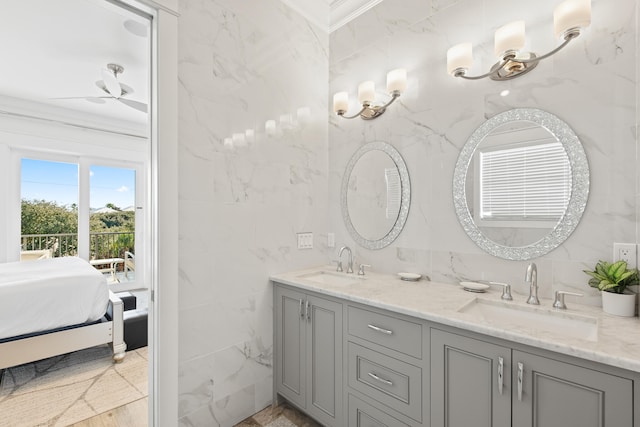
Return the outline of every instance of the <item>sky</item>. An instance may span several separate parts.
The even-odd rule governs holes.
[[[66,163],[29,159],[23,158],[21,166],[21,198],[28,200],[39,200],[54,201],[59,205],[69,205],[78,203],[78,165],[73,163]],[[109,202],[121,208],[133,206],[135,202],[135,170],[122,168],[99,166],[91,165],[90,170],[90,207],[95,209],[103,207]]]

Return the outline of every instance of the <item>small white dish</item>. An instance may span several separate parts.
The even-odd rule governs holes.
[[[397,273],[399,277],[400,275],[401,280],[410,281],[417,281],[422,277],[421,274],[412,273],[400,272],[401,273]]]
[[[485,292],[488,288],[489,290],[490,286],[486,284],[475,282],[460,281],[460,285],[464,288],[463,289],[470,292]]]

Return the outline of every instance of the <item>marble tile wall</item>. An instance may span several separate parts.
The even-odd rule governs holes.
[[[328,175],[327,123],[328,35],[314,27],[278,0],[185,0],[180,2],[179,35],[179,311],[179,413],[181,426],[231,426],[270,404],[272,396],[272,294],[268,276],[274,273],[324,262],[326,250],[327,193]],[[247,144],[230,149],[224,145],[225,139],[248,129],[255,131],[253,141],[245,140]],[[315,250],[297,250],[296,232],[316,232]],[[269,136],[265,131],[266,120],[278,121],[276,134]],[[282,115],[292,115],[291,125],[279,126]],[[297,115],[298,108],[307,108],[308,114]]]
[[[336,232],[336,245],[349,244],[355,251],[356,259],[382,272],[414,271],[426,274],[434,280],[453,283],[463,278],[510,281],[517,292],[526,293],[523,280],[527,262],[502,261],[486,254],[471,242],[457,222],[451,194],[453,171],[459,151],[472,131],[488,117],[516,106],[546,109],[566,121],[583,141],[591,169],[590,199],[581,224],[562,246],[537,260],[542,296],[550,296],[554,288],[568,288],[585,293],[584,302],[598,304],[598,295],[588,288],[583,270],[602,258],[610,258],[613,242],[637,242],[638,183],[636,137],[638,101],[636,2],[632,0],[593,0],[593,23],[587,32],[562,52],[539,65],[533,73],[510,82],[466,81],[450,78],[446,72],[446,50],[453,44],[469,40],[475,43],[477,74],[491,65],[494,29],[507,22],[524,17],[528,26],[528,47],[540,53],[554,46],[551,12],[558,0],[527,1],[467,0],[387,0],[329,36],[277,0],[181,0],[179,27],[179,99],[180,323],[179,410],[181,426],[230,426],[269,404],[272,397],[272,296],[268,274],[328,262],[335,257],[336,248],[326,248],[326,231]],[[388,141],[402,153],[412,178],[412,203],[406,228],[391,246],[375,252],[359,248],[348,234],[341,218],[339,191],[344,168],[351,155],[365,142]],[[329,98],[340,89],[355,95],[358,82],[373,79],[382,93],[386,71],[403,66],[409,70],[409,91],[380,118],[370,122],[340,119],[330,114]],[[310,116],[289,126],[279,126],[275,135],[266,135],[264,121],[295,113],[300,106],[309,108]],[[225,148],[224,140],[248,129],[255,130],[255,140],[243,147]],[[314,231],[314,250],[297,250],[295,232]],[[505,98],[498,94],[507,87],[511,94]]]
[[[358,82],[371,79],[376,82],[380,99],[384,98],[386,71],[405,66],[410,74],[407,93],[381,117],[373,121],[345,120],[331,115],[329,130],[329,229],[336,232],[337,245],[346,244],[354,248],[357,261],[372,264],[374,270],[391,273],[406,271],[423,273],[438,281],[454,283],[461,279],[485,279],[511,282],[518,293],[529,292],[523,282],[527,262],[501,260],[483,253],[466,235],[457,220],[452,199],[453,170],[460,150],[471,133],[486,119],[500,112],[517,107],[537,107],[557,115],[572,127],[583,143],[590,164],[591,182],[589,201],[581,223],[565,243],[537,260],[541,296],[550,297],[554,289],[568,289],[584,293],[581,303],[599,304],[599,295],[586,285],[588,277],[581,271],[593,266],[598,259],[611,259],[613,242],[637,242],[638,181],[636,135],[638,111],[636,102],[638,90],[636,4],[635,0],[592,0],[593,19],[591,27],[563,51],[543,62],[529,74],[508,82],[467,81],[450,77],[446,71],[446,51],[452,45],[467,41],[474,43],[475,63],[471,74],[481,74],[493,63],[493,33],[500,25],[523,18],[527,26],[527,48],[543,54],[554,46],[552,13],[558,0],[527,1],[467,0],[387,0],[330,35],[330,75],[329,94],[344,90],[350,91],[354,109]],[[405,159],[411,176],[412,202],[406,228],[391,246],[377,251],[359,248],[350,237],[341,218],[339,193],[344,167],[353,153],[363,144],[379,140],[393,144]],[[507,97],[499,96],[503,88],[511,90]]]

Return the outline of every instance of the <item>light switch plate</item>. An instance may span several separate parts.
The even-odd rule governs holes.
[[[334,248],[335,246],[335,233],[331,233],[330,231],[327,236],[327,247],[330,248]]]
[[[301,233],[297,233],[297,245],[298,249],[312,249],[313,247],[313,233],[311,232],[303,232]]]

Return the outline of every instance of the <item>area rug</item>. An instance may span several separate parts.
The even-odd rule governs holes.
[[[114,364],[111,358],[111,351],[108,344],[6,369],[0,383],[0,427],[67,426],[129,403],[148,395],[148,358],[147,347],[127,352],[123,363]]]

